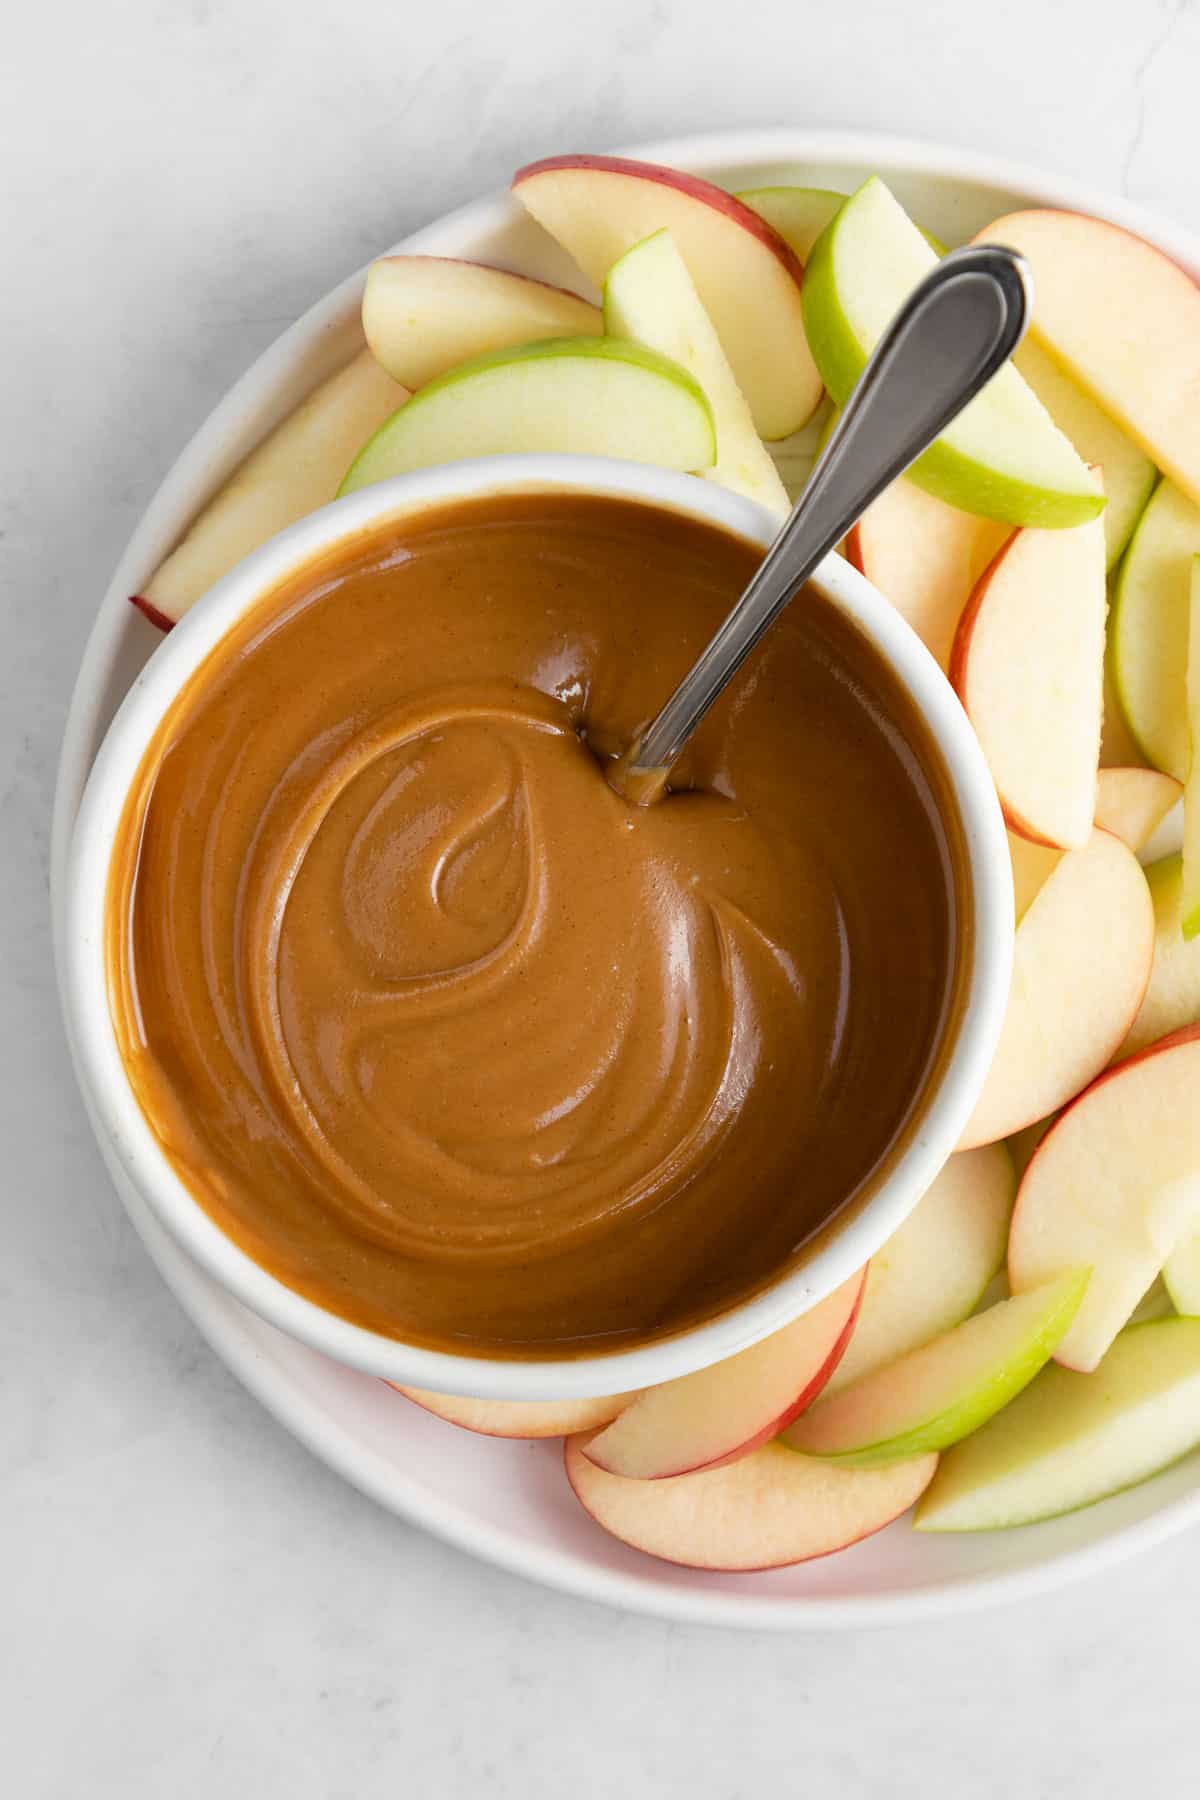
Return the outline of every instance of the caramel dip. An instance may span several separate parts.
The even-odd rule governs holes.
[[[946,778],[915,708],[868,642],[811,589],[791,606],[702,727],[666,800],[632,809],[607,786],[601,756],[626,744],[703,648],[759,560],[759,550],[712,527],[635,502],[562,493],[459,503],[374,529],[296,574],[252,609],[193,676],[158,731],[127,804],[109,880],[108,939],[111,1003],[131,1083],[165,1153],[204,1210],[259,1264],[325,1309],[417,1345],[516,1359],[628,1349],[712,1317],[780,1277],[834,1218],[868,1194],[903,1146],[956,1017],[965,930],[961,850]]]

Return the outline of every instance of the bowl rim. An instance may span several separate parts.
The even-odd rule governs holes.
[[[806,1261],[724,1312],[659,1340],[602,1355],[511,1360],[423,1347],[355,1324],[296,1291],[253,1259],[208,1214],[166,1154],[139,1105],[120,1054],[108,996],[105,925],[111,856],[127,798],[155,732],[179,694],[229,630],[282,581],[325,553],[391,521],[417,517],[429,507],[518,492],[596,492],[675,511],[766,547],[778,523],[765,509],[712,483],[633,462],[575,456],[488,457],[446,465],[360,489],[304,518],[243,559],[165,637],[131,687],[101,743],[81,804],[67,864],[64,991],[80,1069],[98,1119],[128,1177],[188,1253],[230,1292],[279,1329],[342,1363],[403,1386],[507,1400],[579,1397],[629,1391],[681,1376],[736,1353],[789,1323],[860,1269],[910,1212],[960,1138],[983,1085],[1003,1023],[1014,947],[1012,885],[1002,816],[983,754],[947,678],[915,633],[877,589],[840,557],[827,557],[813,584],[870,642],[916,704],[940,756],[959,815],[974,915],[965,948],[965,981],[949,1053],[930,1080],[904,1139],[873,1189],[822,1235]]]
[[[573,1596],[666,1619],[736,1629],[857,1629],[951,1616],[1056,1589],[1165,1542],[1200,1520],[1200,1475],[1187,1492],[1166,1491],[1145,1515],[1130,1519],[1101,1502],[1086,1541],[1044,1547],[1041,1528],[1030,1528],[1031,1547],[1013,1567],[985,1558],[969,1573],[953,1565],[879,1590],[849,1586],[835,1593],[783,1592],[771,1577],[749,1593],[708,1574],[690,1588],[647,1559],[633,1572],[616,1570],[559,1545],[547,1520],[524,1529],[431,1489],[407,1463],[391,1464],[316,1388],[323,1364],[265,1327],[203,1274],[121,1179],[101,1140],[102,1157],[152,1261],[185,1312],[242,1384],[319,1459],[395,1514],[469,1554]],[[142,583],[190,512],[287,408],[319,379],[329,340],[362,292],[362,268],[325,294],[224,391],[161,480],[128,541],[85,638],[60,750],[51,829],[50,892],[56,971],[62,989],[63,872],[76,812],[98,738],[132,652],[127,596]],[[1152,210],[1102,188],[1027,162],[939,141],[861,130],[778,126],[677,137],[622,146],[619,153],[651,160],[675,160],[718,181],[766,162],[825,182],[845,166],[994,190],[1028,204],[1072,208],[1106,218],[1148,238],[1200,279],[1200,236]],[[407,252],[469,253],[457,246],[472,232],[471,254],[493,256],[512,211],[505,193],[497,191],[437,217],[390,248]]]

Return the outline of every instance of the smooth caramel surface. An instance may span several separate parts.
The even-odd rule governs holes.
[[[729,608],[760,553],[717,530],[633,502],[559,494],[462,504],[382,528],[302,571],[257,607],[197,672],[159,731],[129,802],[110,878],[109,955],[113,1011],[139,1101],[170,1158],[208,1213],[261,1264],[320,1304],[383,1333],[435,1347],[521,1357],[630,1347],[719,1312],[775,1277],[837,1210],[862,1196],[901,1143],[923,1083],[947,1044],[962,956],[961,856],[948,848],[946,781],[913,708],[869,646],[813,591],[797,600],[708,718],[680,775],[691,787],[645,810],[628,807],[609,788],[594,746],[623,746],[669,692]]]

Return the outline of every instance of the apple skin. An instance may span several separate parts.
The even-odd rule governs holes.
[[[151,624],[164,633],[171,630],[175,622],[143,595],[136,594],[129,596],[130,604],[144,616]]]
[[[1135,529],[1117,575],[1109,624],[1109,666],[1113,690],[1138,753],[1151,765],[1185,782],[1190,760],[1186,674],[1188,651],[1191,564],[1200,547],[1200,506],[1165,478],[1155,489]]]
[[[1169,1035],[1200,1023],[1200,944],[1183,935],[1183,885],[1181,856],[1175,852],[1150,865],[1145,871],[1154,911],[1154,946],[1150,977],[1141,1007],[1116,1055],[1122,1059],[1143,1051]]]
[[[608,1424],[636,1396],[628,1394],[573,1402],[484,1402],[461,1396],[447,1395],[387,1382],[389,1387],[432,1416],[478,1435],[507,1440],[533,1440],[564,1437],[583,1431],[595,1431]]]

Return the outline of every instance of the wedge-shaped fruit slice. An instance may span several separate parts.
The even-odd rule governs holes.
[[[1093,1274],[1077,1315],[1055,1351],[1057,1362],[1086,1372],[1095,1368],[1176,1247],[1200,1231],[1200,1028],[1165,1039],[1101,1076],[1056,1121],[1032,1158],[1019,1188],[1009,1245],[1009,1278],[1014,1294],[1026,1293],[1084,1263]]]
[[[773,1438],[821,1392],[851,1337],[864,1288],[865,1272],[860,1272],[799,1319],[755,1345],[708,1368],[646,1390],[605,1429],[589,1440],[583,1453],[598,1466],[614,1474],[645,1480],[667,1478],[729,1462]]]
[[[486,1400],[391,1384],[397,1392],[440,1419],[479,1434],[501,1438],[532,1439],[563,1437],[608,1425],[635,1396],[628,1394],[601,1398],[552,1402],[515,1402]]]
[[[1168,480],[1158,486],[1135,531],[1118,576],[1110,625],[1110,664],[1116,694],[1139,749],[1151,764],[1184,781],[1190,764],[1186,674],[1188,651],[1191,570],[1194,557],[1200,553],[1200,509]]]
[[[1107,567],[1113,568],[1120,558],[1157,482],[1157,472],[1152,461],[1111,419],[1032,336],[1027,336],[1012,358],[1017,369],[1087,465],[1101,469],[1106,502],[1103,515]]]
[[[1097,781],[1095,824],[1128,844],[1145,867],[1182,849],[1182,785],[1172,777],[1151,769],[1118,766],[1100,769]]]
[[[1049,209],[1036,209],[1003,216],[980,233],[977,241],[1000,242],[1020,251],[1031,264],[1035,300],[1033,331],[1086,390],[1136,442],[1157,467],[1164,470],[1200,503],[1200,418],[1195,399],[1200,390],[1200,289],[1189,274],[1147,241],[1115,225],[1086,215]]]
[[[409,389],[421,387],[462,362],[482,354],[553,337],[600,334],[604,327],[599,309],[574,293],[524,276],[479,263],[429,256],[399,256],[379,259],[368,270],[362,308],[362,323],[369,348],[385,370]]]
[[[1087,1286],[1090,1272],[1085,1268],[1071,1271],[1039,1289],[1006,1299],[815,1406],[788,1428],[783,1441],[802,1452],[862,1468],[903,1461],[924,1453],[941,1451],[975,1431],[1018,1394],[1042,1368],[1074,1318]]]
[[[734,196],[765,220],[794,252],[802,264],[807,262],[815,242],[843,205],[847,196],[837,191],[802,186],[776,185],[741,191]]]
[[[751,1571],[785,1566],[832,1554],[875,1533],[908,1510],[931,1481],[938,1459],[932,1455],[877,1470],[845,1469],[799,1455],[775,1441],[722,1468],[655,1482],[637,1481],[603,1472],[583,1453],[585,1441],[575,1437],[566,1443],[566,1475],[583,1508],[609,1533],[634,1548],[675,1564],[717,1571]]]
[[[1183,934],[1183,882],[1181,857],[1175,854],[1147,867],[1146,876],[1154,912],[1154,943],[1150,977],[1141,1006],[1119,1053],[1124,1057],[1144,1050],[1159,1039],[1200,1022],[1200,940],[1187,940]]]
[[[1200,1320],[1168,1319],[1128,1328],[1119,1335],[1092,1376],[1052,1366],[982,1430],[946,1455],[916,1514],[915,1527],[923,1531],[965,1531],[995,1529],[1031,1523],[1077,1509],[1141,1482],[1181,1458],[1200,1442]]]
[[[708,469],[715,459],[716,443],[711,410],[696,380],[676,364],[641,346],[610,338],[556,339],[493,353],[464,364],[425,386],[368,441],[346,473],[340,493],[417,469],[478,456],[512,453],[555,452],[616,456],[686,471]]]
[[[157,624],[168,629],[235,564],[275,534],[334,499],[347,466],[364,441],[405,402],[407,394],[365,350],[339,372],[324,382],[245,459],[234,474],[195,520],[185,536],[134,602]]]
[[[668,230],[653,234],[622,256],[610,271],[604,286],[604,325],[611,337],[635,341],[672,359],[695,377],[711,404],[717,437],[717,460],[704,476],[761,504],[781,518],[790,510],[787,493],[770,455],[758,435],[748,407],[683,260]]]
[[[1171,1303],[1178,1314],[1200,1318],[1200,1234],[1189,1238],[1176,1249],[1167,1260],[1163,1270],[1163,1282]]]
[[[1184,798],[1184,837],[1182,849],[1182,929],[1184,937],[1189,940],[1200,937],[1200,556],[1193,558],[1191,573],[1189,641],[1187,673],[1187,691],[1189,730],[1189,765]]]
[[[1010,535],[1009,527],[950,506],[903,477],[884,491],[847,535],[846,552],[850,561],[880,589],[918,634],[943,668],[948,667],[955,631],[974,587]]]
[[[1146,990],[1153,955],[1154,917],[1146,877],[1133,853],[1110,833],[1094,830],[1085,848],[1063,854],[1018,921],[1009,1004],[996,1055],[960,1149],[1006,1137],[1051,1114],[1082,1090],[1107,1064],[1130,1029]]]
[[[1012,524],[1057,527],[1078,524],[1101,513],[1105,502],[1085,464],[1014,368],[1005,366],[910,470],[910,479],[955,506]],[[805,278],[804,321],[819,371],[836,405],[844,404],[870,354],[901,302],[938,261],[934,252],[879,177],[873,177],[842,207],[815,245]]]
[[[1015,533],[978,582],[958,626],[949,672],[983,749],[1009,825],[1018,833],[1058,848],[1080,848],[1088,842],[1094,816],[1101,734],[1107,600],[1103,523],[1099,517],[1073,528],[1056,531],[1025,529]]]
[[[821,384],[804,333],[800,294],[803,271],[794,253],[758,214],[709,182],[662,166],[604,156],[561,156],[527,166],[513,178],[513,191],[539,223],[566,249],[590,280],[601,286],[610,269],[625,252],[659,229],[670,229],[749,405],[758,431],[768,439],[783,438],[799,429],[814,412],[821,398]]]
[[[1004,1144],[995,1144],[952,1156],[913,1212],[869,1263],[859,1317],[844,1353],[823,1392],[825,1398],[957,1325],[972,1311],[1003,1262],[1016,1183],[1012,1161]]]

